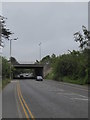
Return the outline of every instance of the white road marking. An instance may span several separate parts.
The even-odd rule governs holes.
[[[76,94],[70,93],[58,92],[57,94],[69,95],[74,95]]]
[[[80,95],[79,96],[86,98],[88,97],[81,95]]]
[[[17,80],[12,80],[14,81],[10,81],[12,82],[10,83],[17,82]]]
[[[60,93],[60,92],[56,94],[58,94],[65,95],[63,96],[69,97],[69,99],[75,100],[88,101],[88,97],[74,93],[64,93],[62,92]]]
[[[48,90],[51,92],[57,92],[57,93],[65,91],[62,89],[58,89],[60,90]]]
[[[80,98],[71,98],[69,99],[74,99],[79,100],[88,101],[88,99]]]
[[[70,86],[74,88],[79,90],[83,90],[88,92],[88,86],[84,87],[80,86],[77,86],[73,84],[67,83],[60,83],[63,85]]]
[[[68,93],[60,92],[56,94],[58,94],[69,95],[77,96],[87,98],[87,97],[79,94],[73,93]]]

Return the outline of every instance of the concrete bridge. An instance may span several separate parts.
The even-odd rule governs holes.
[[[35,74],[35,78],[37,76],[42,76],[43,78],[43,65],[41,64],[16,64],[18,65],[13,65],[13,66],[16,70],[21,69],[33,69]],[[14,73],[13,72],[13,74],[14,74]]]

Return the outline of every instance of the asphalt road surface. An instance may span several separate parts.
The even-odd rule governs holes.
[[[37,81],[35,80],[12,80],[10,84],[9,84],[3,89],[2,96],[2,117],[5,118],[32,118],[33,120],[36,118],[88,118],[88,89],[86,86],[74,85],[66,83],[58,82],[50,80]]]

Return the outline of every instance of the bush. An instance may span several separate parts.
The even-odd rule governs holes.
[[[81,52],[75,51],[74,49],[74,51],[68,54],[65,54],[61,56],[59,56],[53,66],[53,72],[54,74],[53,79],[61,81],[65,80],[64,81],[66,80],[62,78],[66,77],[65,76],[70,79],[71,79],[71,81],[75,83],[75,82],[81,84],[87,84],[88,82],[88,72],[90,69],[88,69],[88,59],[87,50],[85,50]],[[67,81],[69,80],[67,79],[66,79]]]
[[[9,78],[10,74],[10,63],[9,65],[8,60],[3,57],[2,58],[2,77],[5,78]]]

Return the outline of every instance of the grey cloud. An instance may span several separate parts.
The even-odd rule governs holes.
[[[88,3],[57,3],[53,2],[55,3],[3,3],[3,15],[8,18],[7,23],[8,26],[15,34],[19,38],[17,42],[14,42],[13,40],[13,44],[12,55],[14,56],[19,60],[25,60],[29,58],[32,61],[39,59],[39,47],[38,45],[41,40],[42,43],[42,57],[47,56],[45,55],[54,53],[58,55],[64,53],[69,49],[73,50],[74,49],[78,50],[78,44],[74,42],[73,35],[76,31],[81,30],[81,26],[84,25],[87,27],[88,25]],[[5,51],[9,51],[9,46],[3,49],[3,54],[8,57],[9,56],[9,52],[8,53]]]

